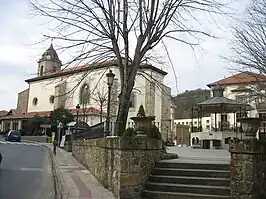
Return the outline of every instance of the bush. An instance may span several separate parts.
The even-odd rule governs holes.
[[[161,134],[158,128],[159,127],[157,127],[153,124],[151,128],[151,130],[148,136],[150,138],[157,139],[161,139]]]
[[[143,105],[140,105],[137,115],[139,117],[145,117],[146,116],[145,111]]]
[[[135,137],[136,133],[134,128],[130,128],[130,127],[126,129],[123,134],[124,137]]]

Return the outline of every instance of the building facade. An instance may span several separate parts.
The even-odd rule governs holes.
[[[237,122],[237,119],[241,117],[259,117],[265,119],[266,117],[266,106],[264,92],[265,94],[264,86],[266,82],[266,76],[254,73],[248,72],[242,72],[209,84],[207,85],[210,89],[211,97],[217,97],[213,95],[213,89],[218,86],[222,88],[222,94],[221,98],[228,99],[228,102],[231,103],[247,104],[252,108],[248,110],[244,108],[241,111],[241,107],[236,111],[230,113],[226,112],[223,113],[219,111],[218,114],[212,113],[210,117],[205,117],[194,119],[189,118],[185,119],[178,119],[174,122],[179,125],[186,125],[190,127],[191,136],[190,138],[191,146],[203,148],[228,148],[229,146],[228,140],[234,137],[242,136],[242,134],[238,133],[240,128],[240,123]],[[259,138],[259,132],[261,136],[265,136],[265,122],[262,122],[260,130],[258,133]],[[197,128],[196,132],[192,130],[192,126]],[[222,101],[220,105],[223,105]]]
[[[80,107],[79,113],[83,120],[91,126],[105,120],[105,114],[107,107],[107,82],[106,75],[111,69],[115,76],[114,83],[111,92],[111,123],[114,123],[118,109],[118,95],[120,91],[120,82],[119,71],[116,60],[112,60],[83,66],[61,69],[62,64],[52,44],[43,54],[38,62],[37,71],[37,76],[29,79],[25,80],[28,84],[28,88],[18,94],[17,110],[16,114],[6,116],[1,118],[2,132],[13,128],[14,124],[17,130],[23,128],[23,120],[27,120],[27,118],[48,116],[55,109],[62,107],[70,110],[75,115],[77,111],[75,106],[79,103]],[[135,80],[135,85],[131,97],[130,106],[127,123],[132,123],[131,117],[136,116],[139,106],[143,105],[148,116],[156,116],[155,122],[161,131],[164,138],[166,138],[169,130],[172,130],[174,110],[171,101],[171,89],[163,84],[164,78],[168,73],[149,64],[142,64]]]

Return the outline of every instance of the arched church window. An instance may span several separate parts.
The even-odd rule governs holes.
[[[52,105],[54,102],[55,97],[52,95],[51,97],[50,95],[49,101]]]
[[[80,91],[80,95],[79,102],[81,105],[85,105],[89,104],[90,100],[90,95],[89,88],[88,84],[84,84],[81,88]]]
[[[131,94],[129,105],[130,108],[134,108],[136,105],[136,95],[133,91]]]
[[[41,66],[40,69],[40,76],[44,75],[43,74],[43,66]]]
[[[193,146],[196,142],[195,143],[195,138],[193,136],[192,141]]]
[[[33,100],[32,104],[33,102],[33,106],[34,104],[36,106],[38,102],[38,99],[35,97]]]

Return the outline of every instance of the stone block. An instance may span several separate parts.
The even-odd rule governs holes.
[[[120,169],[121,167],[120,171],[121,169],[121,172],[128,172],[129,171],[130,163],[130,159],[125,158],[121,158],[120,162],[121,166]]]
[[[266,180],[264,176],[266,175],[266,159],[265,161],[266,155],[266,142],[258,140],[241,140],[235,139],[230,142],[231,162],[231,184],[232,198],[238,199],[247,198],[266,198],[266,193],[265,189],[266,185]]]
[[[122,199],[141,199],[141,190],[140,186],[134,186],[132,187],[127,187],[120,189],[119,194],[119,198]]]
[[[229,151],[232,153],[266,153],[266,141],[262,140],[250,139],[238,140],[240,139],[233,139],[235,140],[230,140],[229,145]]]
[[[121,189],[123,187],[134,186],[138,186],[141,182],[141,178],[140,173],[121,173],[120,176],[120,185]]]

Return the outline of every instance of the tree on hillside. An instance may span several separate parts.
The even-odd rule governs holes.
[[[64,123],[65,124],[70,123],[68,122],[74,121],[74,118],[71,112],[67,109],[62,108],[58,108],[56,109],[51,113],[50,118],[52,124],[57,124],[58,121],[60,121]]]
[[[191,90],[181,93],[174,97],[173,96],[173,101],[177,107],[175,113],[175,118],[179,118],[177,119],[184,118],[191,118],[192,116],[191,108],[198,103],[202,102],[211,98],[211,94],[210,90],[204,89],[197,89],[195,90]],[[197,112],[193,113],[194,118],[195,117],[197,117]],[[208,116],[208,114],[204,114],[204,116]]]
[[[250,73],[256,80],[257,78],[257,83],[252,87],[254,96],[263,95],[263,91],[262,93],[261,90],[265,90],[265,82],[260,81],[264,78],[260,75],[266,75],[266,0],[252,0],[249,5],[245,13],[244,17],[234,28],[235,37],[232,43],[232,49],[234,52],[234,56],[226,58],[237,66],[233,68],[240,72],[247,71],[254,72],[257,74]]]
[[[224,14],[223,10],[224,6],[220,0],[120,0],[56,0],[47,0],[49,3],[38,3],[37,0],[32,0],[31,4],[41,15],[53,19],[53,22],[58,22],[55,27],[58,34],[49,37],[59,40],[65,41],[65,45],[61,49],[63,50],[75,48],[80,48],[80,51],[69,63],[77,62],[85,60],[92,63],[116,58],[120,76],[120,88],[118,113],[116,122],[115,133],[121,135],[125,130],[129,107],[131,93],[134,86],[136,75],[141,63],[154,57],[150,52],[163,41],[164,38],[170,39],[190,45],[193,48],[198,45],[196,40],[199,35],[213,36],[201,29],[191,27],[191,23],[187,22],[193,20],[198,23],[197,16],[201,13],[216,14],[214,18],[219,14]]]

